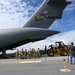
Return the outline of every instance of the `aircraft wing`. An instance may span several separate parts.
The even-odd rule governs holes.
[[[38,9],[33,15],[27,22],[23,27],[31,27],[44,28],[49,28],[53,22],[57,19],[61,19],[62,18],[62,14],[64,9],[67,5],[71,3],[70,1],[64,0],[44,0],[44,1],[40,7]]]

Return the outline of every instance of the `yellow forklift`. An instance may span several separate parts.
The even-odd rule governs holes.
[[[48,46],[51,48],[47,50],[47,55],[50,56],[54,56],[56,54],[63,56],[67,56],[70,52],[71,51],[67,48],[69,47],[62,42],[64,41],[58,41],[60,42],[55,42],[55,46],[53,45]]]

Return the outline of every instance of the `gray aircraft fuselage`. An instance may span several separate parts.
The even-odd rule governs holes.
[[[29,28],[25,27],[27,28],[20,28],[6,29],[1,29],[0,32],[0,50],[4,49],[8,50],[6,49],[11,49],[15,47],[19,46],[26,43],[36,41],[43,39],[45,39],[47,36],[58,33],[58,30],[57,32],[53,31],[51,33],[51,30],[39,28],[31,28],[27,27]]]

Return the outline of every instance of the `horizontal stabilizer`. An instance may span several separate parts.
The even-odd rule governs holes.
[[[72,2],[64,0],[48,0],[47,3],[52,4],[63,3],[68,3],[68,4],[72,3]]]

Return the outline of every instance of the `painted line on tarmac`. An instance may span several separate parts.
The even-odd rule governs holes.
[[[22,61],[18,63],[22,64],[26,64],[37,63],[41,63],[41,61]]]
[[[5,65],[9,65],[22,64],[59,64],[64,62],[60,61],[39,61],[41,60],[36,61],[32,60],[34,61],[28,61],[22,60],[24,61],[12,62],[5,62],[7,63],[3,62],[5,63],[0,63],[0,66],[3,65],[1,66]]]
[[[0,66],[6,65],[10,65],[21,64],[35,64],[43,62],[41,61],[20,61],[18,62],[10,62],[4,63],[0,63]]]

